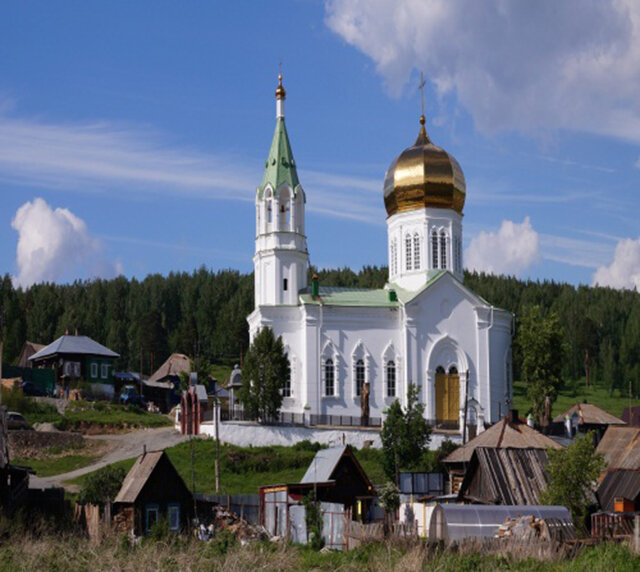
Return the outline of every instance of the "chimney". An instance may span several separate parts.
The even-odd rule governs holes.
[[[146,456],[147,451],[146,444],[143,444],[143,457]]]
[[[517,409],[511,409],[508,413],[507,418],[509,423],[513,423],[515,424],[520,423],[519,417]]]
[[[312,279],[312,297],[316,299],[319,295],[319,278],[317,274],[313,274]]]

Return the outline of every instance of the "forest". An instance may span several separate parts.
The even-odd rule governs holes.
[[[4,342],[3,358],[7,364],[15,361],[25,340],[41,343],[49,343],[66,332],[85,334],[121,354],[118,369],[138,371],[149,374],[173,352],[180,352],[216,363],[232,364],[248,349],[247,316],[253,309],[253,275],[231,270],[212,271],[203,267],[191,273],[172,273],[167,276],[150,275],[142,280],[120,277],[110,280],[77,281],[71,284],[38,284],[26,289],[14,289],[9,274],[0,279],[0,328]],[[565,384],[581,382],[636,395],[640,394],[640,294],[634,291],[572,285],[547,281],[525,281],[509,277],[465,272],[465,285],[495,306],[509,310],[518,318],[525,306],[538,305],[546,312],[554,312],[558,316],[564,340],[564,358],[562,372]],[[387,267],[365,266],[358,272],[348,269],[321,270],[310,268],[310,274],[317,272],[323,285],[358,287],[383,287],[387,276]],[[520,356],[516,343],[514,357],[514,377],[519,380]]]

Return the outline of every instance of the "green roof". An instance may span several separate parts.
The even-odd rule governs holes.
[[[397,301],[390,301],[389,290],[381,289],[349,288],[341,287],[319,286],[319,296],[315,299],[311,294],[311,288],[306,289],[300,293],[300,298],[303,304],[318,304],[340,306],[386,307],[397,307],[401,304]]]
[[[267,184],[271,185],[275,193],[282,184],[287,183],[295,193],[297,188],[300,184],[297,173],[296,166],[286,128],[284,117],[279,117],[276,122],[276,126],[270,150],[265,166],[263,178],[258,190],[258,196],[261,198]]]

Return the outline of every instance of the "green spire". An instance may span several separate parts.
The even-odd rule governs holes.
[[[284,117],[278,117],[272,142],[265,168],[263,178],[258,190],[258,196],[262,198],[262,194],[267,184],[271,185],[275,192],[282,183],[287,183],[295,193],[300,184],[297,173],[296,166],[286,128],[285,124]]]

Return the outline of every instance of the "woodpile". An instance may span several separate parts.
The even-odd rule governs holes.
[[[232,512],[228,511],[225,507],[219,505],[214,507],[212,512],[214,529],[216,533],[222,530],[227,530],[235,536],[237,540],[243,544],[248,542],[267,539],[269,535],[264,527],[252,525]]]

